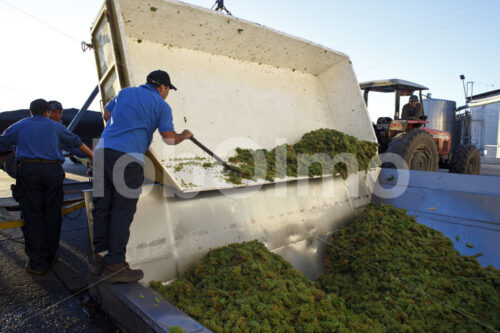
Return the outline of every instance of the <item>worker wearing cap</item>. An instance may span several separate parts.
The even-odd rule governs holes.
[[[53,121],[48,118],[50,107],[47,101],[39,98],[30,103],[31,117],[20,120],[6,129],[0,139],[0,151],[9,150],[14,144],[16,148],[16,155],[18,166],[16,187],[19,192],[19,201],[24,220],[25,251],[30,259],[25,268],[28,273],[39,275],[46,273],[52,263],[57,260],[56,253],[59,246],[61,223],[61,209],[63,198],[63,180],[65,175],[61,165],[65,160],[59,148],[61,144],[70,147],[78,147],[92,158],[92,153],[86,145],[82,143],[79,137],[67,130],[64,126]]]
[[[61,121],[63,113],[63,108],[62,104],[58,101],[54,100],[52,100],[48,102],[50,107],[49,118],[54,121],[58,123],[61,123]],[[80,158],[85,158],[87,155],[79,149],[75,148],[63,147],[63,149],[67,151],[69,154],[74,155]]]
[[[156,70],[147,75],[147,83],[138,87],[123,88],[106,106],[103,118],[107,123],[95,150],[94,171],[93,230],[94,264],[89,266],[89,272],[95,276],[102,275],[109,282],[133,282],[142,279],[143,271],[130,269],[125,259],[126,249],[130,234],[129,229],[134,216],[143,181],[143,155],[151,145],[153,133],[158,129],[167,144],[174,145],[192,137],[190,130],[184,130],[181,134],[175,133],[171,108],[165,101],[171,89],[177,90],[172,84],[166,71]]]
[[[63,108],[61,103],[57,101],[53,100],[48,102],[50,108],[48,116],[53,121],[60,123],[62,118]],[[63,148],[71,154],[81,158],[88,156],[78,148]],[[13,178],[16,178],[17,170],[17,164],[13,164],[10,168],[12,173],[14,173]],[[16,187],[11,188],[13,191],[13,196],[15,199],[18,193],[14,194]],[[16,147],[13,147],[14,152]]]
[[[413,95],[409,97],[409,102],[403,106],[401,119],[404,120],[419,120],[420,118],[423,114],[423,110],[422,106],[418,101],[418,97],[414,95]]]
[[[48,102],[50,107],[49,118],[56,122],[61,122],[63,111],[63,107],[61,103],[55,100],[52,100]]]

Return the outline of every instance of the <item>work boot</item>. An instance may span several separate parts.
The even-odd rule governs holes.
[[[105,265],[104,258],[103,256],[99,254],[95,254],[94,257],[93,263],[89,264],[88,267],[89,272],[95,275],[96,276],[100,276],[103,272]]]
[[[117,264],[105,265],[102,277],[109,283],[130,283],[135,282],[143,278],[144,275],[142,270],[134,270],[130,269],[128,263],[124,261],[124,262]]]
[[[40,276],[45,274],[49,271],[47,270],[37,270],[31,267],[32,266],[28,263],[26,263],[25,268],[26,272],[32,275],[36,275]]]

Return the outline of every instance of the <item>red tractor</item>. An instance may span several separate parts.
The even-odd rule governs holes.
[[[427,90],[427,87],[412,82],[396,79],[365,82],[361,83],[360,87],[364,92],[365,102],[368,106],[368,93],[371,91],[387,93],[395,93],[395,107],[394,120],[389,117],[380,117],[374,125],[374,129],[379,143],[379,153],[394,153],[399,155],[407,162],[409,169],[425,171],[436,171],[440,168],[449,169],[450,173],[479,174],[480,170],[480,157],[478,149],[471,145],[452,145],[450,132],[425,127],[429,122],[425,113],[418,119],[400,119],[399,113],[401,96],[409,96],[418,90],[420,103],[423,111],[422,90]]]

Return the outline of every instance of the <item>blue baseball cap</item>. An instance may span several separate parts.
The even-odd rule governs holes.
[[[60,110],[64,109],[63,108],[62,104],[59,102],[55,100],[53,100],[48,102],[51,111]]]

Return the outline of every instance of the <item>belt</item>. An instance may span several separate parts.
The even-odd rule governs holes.
[[[56,164],[62,164],[62,161],[58,160],[39,159],[22,159],[24,160],[19,160],[17,161],[17,165],[19,166],[23,164],[30,163],[37,163]]]

